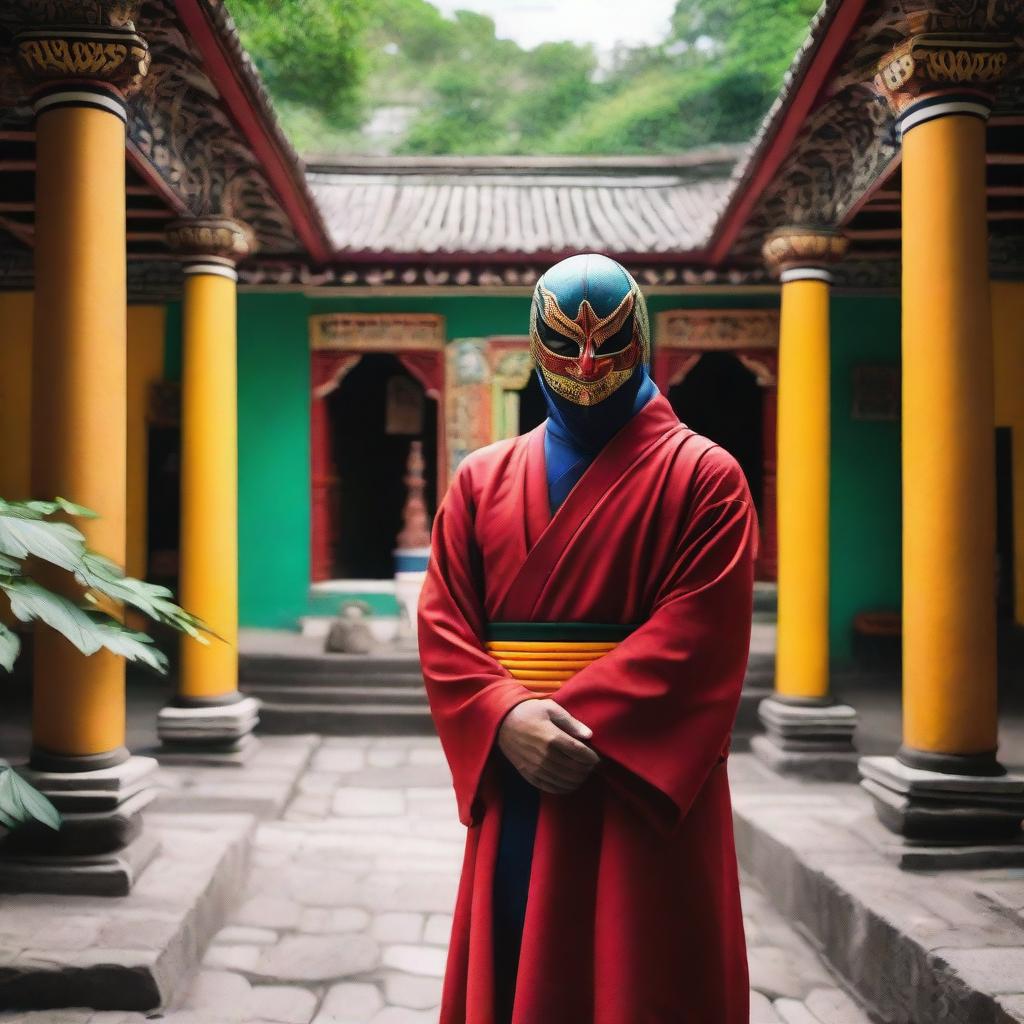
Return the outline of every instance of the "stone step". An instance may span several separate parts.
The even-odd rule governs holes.
[[[743,870],[754,878],[784,917],[807,936],[850,991],[873,1012],[872,1019],[899,1024],[1007,1024],[1024,1019],[1024,925],[1019,867],[1000,867],[1012,850],[978,846],[961,848],[966,868],[935,871],[900,868],[898,858],[907,856],[907,847],[880,824],[862,787],[846,784],[783,780],[751,755],[741,754],[731,759],[730,773],[737,854]],[[909,849],[933,855],[940,846],[922,843]],[[976,869],[990,857],[986,871]]]
[[[280,683],[245,683],[245,692],[267,703],[282,705],[299,704],[333,705],[338,704],[359,704],[426,707],[428,698],[421,681],[418,685],[401,686],[340,684],[325,686],[295,685]]]
[[[271,734],[290,734],[312,732],[333,736],[354,735],[433,735],[435,731],[426,703],[421,706],[361,703],[301,704],[266,702],[262,705],[258,731]]]
[[[89,1012],[61,1014],[57,1008],[86,1007],[102,1011],[151,1011],[167,1004],[177,989],[198,969],[204,950],[244,891],[255,818],[249,814],[147,814],[144,835],[158,842],[158,851],[126,896],[31,895],[5,896],[4,947],[0,972],[0,1008],[55,1010],[16,1018],[44,1021],[86,1020]],[[87,948],[80,939],[92,935]]]

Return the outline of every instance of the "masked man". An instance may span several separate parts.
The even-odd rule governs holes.
[[[461,821],[469,828],[443,992],[441,1024],[740,1024],[748,1022],[748,978],[725,762],[748,654],[757,528],[753,505],[741,471],[732,456],[682,425],[648,376],[649,334],[645,301],[625,268],[601,255],[579,255],[557,264],[539,280],[532,303],[531,342],[550,416],[536,431],[474,452],[461,464],[435,519],[431,558],[419,608],[420,651],[431,709],[452,772]]]

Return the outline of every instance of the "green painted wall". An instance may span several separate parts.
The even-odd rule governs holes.
[[[288,627],[314,607],[309,596],[309,380],[308,315],[332,312],[424,312],[444,315],[449,339],[525,333],[530,300],[524,297],[308,298],[301,294],[244,294],[239,297],[239,410],[240,618],[245,626]],[[899,424],[851,420],[852,366],[862,362],[897,362],[899,343],[898,299],[839,297],[832,304],[832,583],[831,636],[834,656],[841,661],[850,655],[850,623],[856,611],[899,606]],[[696,295],[650,297],[651,314],[674,308],[772,307],[778,303],[775,295]],[[166,372],[170,379],[180,374],[180,309],[176,303],[168,306]]]
[[[853,366],[865,363],[898,364],[901,340],[898,297],[838,297],[832,298],[831,309],[831,439],[832,461],[830,508],[831,558],[831,642],[833,659],[841,661],[850,657],[852,618],[858,611],[900,608],[901,550],[900,434],[899,423],[851,419]]]

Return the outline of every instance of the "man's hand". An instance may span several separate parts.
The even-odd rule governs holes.
[[[504,718],[498,734],[499,747],[509,761],[530,784],[546,792],[558,794],[573,792],[581,786],[601,758],[581,740],[589,740],[592,734],[588,727],[574,718],[558,704],[549,699],[527,699],[512,708]]]

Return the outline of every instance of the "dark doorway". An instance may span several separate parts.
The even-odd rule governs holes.
[[[997,603],[1000,617],[1011,619],[1014,613],[1015,567],[1014,555],[1013,500],[1013,474],[1012,429],[1007,427],[998,427],[996,431],[996,441],[997,581]]]
[[[735,457],[744,471],[758,512],[762,511],[763,448],[762,391],[753,374],[733,355],[727,352],[706,352],[681,383],[671,388],[668,397],[675,412],[688,427],[718,443]]]
[[[146,578],[177,590],[178,580],[180,501],[180,461],[181,431],[178,425],[149,424],[148,428],[147,483],[147,565]]]
[[[402,523],[402,510],[406,496],[404,474],[412,440],[423,441],[427,508],[431,513],[436,507],[437,463],[437,405],[393,354],[373,353],[364,355],[328,399],[333,459],[338,479],[336,541],[333,551],[333,575],[337,578],[376,579],[391,578],[394,574],[393,552]]]
[[[527,384],[519,390],[519,434],[524,434],[535,428],[547,418],[547,409],[540,383],[536,371],[531,371]]]

